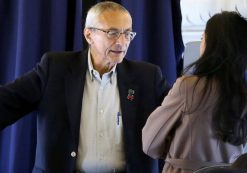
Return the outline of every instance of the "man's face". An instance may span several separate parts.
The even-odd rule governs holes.
[[[99,17],[97,24],[94,28],[87,28],[84,30],[84,34],[90,46],[93,64],[97,66],[97,65],[101,64],[105,66],[108,65],[112,67],[114,65],[121,62],[125,56],[129,45],[131,40],[126,38],[125,34],[120,34],[118,37],[114,36],[114,31],[124,32],[132,30],[132,20],[129,14],[121,11],[104,11]],[[113,36],[111,35],[113,32]]]

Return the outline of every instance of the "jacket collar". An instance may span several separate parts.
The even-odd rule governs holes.
[[[124,59],[123,62],[117,65],[117,78],[119,90],[120,98],[121,109],[123,117],[123,127],[124,125],[125,129],[127,128],[126,125],[128,125],[128,126],[134,122],[134,115],[136,115],[137,111],[138,102],[139,96],[139,85],[136,84],[136,76],[133,75],[133,69],[130,69],[128,60]]]
[[[75,57],[70,57],[74,59],[73,60],[69,66],[69,70],[66,76],[65,77],[65,89],[66,99],[68,110],[70,125],[72,133],[72,136],[76,142],[77,140],[78,142],[79,138],[80,120],[81,114],[82,100],[84,88],[85,79],[87,67],[87,51],[85,51],[80,54],[79,54]]]

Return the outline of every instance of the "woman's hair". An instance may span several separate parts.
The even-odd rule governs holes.
[[[187,69],[193,68],[193,74],[198,76],[200,81],[202,77],[206,79],[206,84],[203,91],[203,96],[205,96],[208,90],[212,89],[212,83],[216,81],[217,90],[219,93],[213,114],[213,128],[216,136],[223,140],[224,142],[228,142],[234,145],[238,145],[246,143],[247,137],[247,83],[246,79],[247,59],[247,21],[239,13],[223,11],[223,12],[216,14],[209,19],[206,25],[205,34],[205,44],[206,46],[204,52],[198,60],[190,65]]]

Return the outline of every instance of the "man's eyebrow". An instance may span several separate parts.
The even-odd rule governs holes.
[[[121,31],[123,29],[119,29],[114,27],[111,27],[106,30],[112,30]],[[128,29],[124,29],[124,31],[132,31],[132,28],[126,28]]]

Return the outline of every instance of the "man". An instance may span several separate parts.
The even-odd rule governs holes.
[[[161,75],[159,68],[151,64],[131,61],[124,58],[131,40],[134,39],[136,33],[132,31],[132,20],[128,11],[117,3],[105,1],[97,4],[90,9],[87,15],[84,32],[85,38],[90,48],[83,52],[54,52],[46,53],[36,68],[8,85],[0,87],[0,125],[1,129],[14,122],[29,112],[38,110],[37,125],[37,143],[35,164],[32,173],[60,173],[87,172],[91,173],[104,172],[148,173],[157,172],[157,163],[142,152],[141,131],[148,116],[161,102],[168,88]]]

